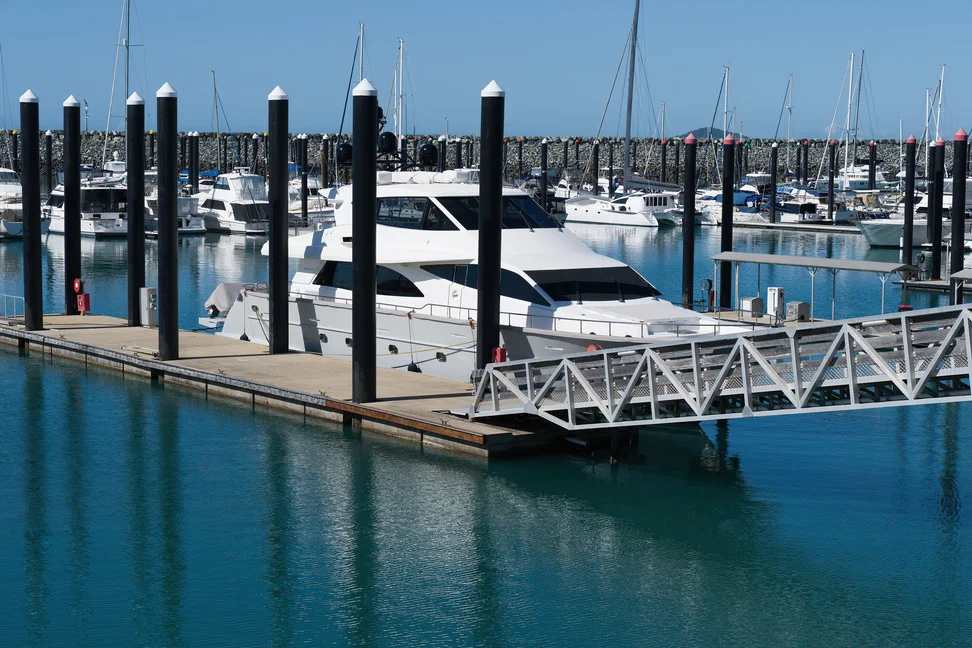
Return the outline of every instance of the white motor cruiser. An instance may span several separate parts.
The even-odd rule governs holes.
[[[379,173],[377,221],[377,356],[380,366],[404,368],[413,365],[424,372],[460,380],[468,379],[475,365],[478,269],[479,187],[472,174],[384,173]],[[618,346],[685,335],[728,333],[741,330],[739,325],[682,308],[663,299],[656,288],[623,262],[595,253],[574,234],[562,228],[522,190],[503,189],[501,301],[502,342],[512,359],[557,355],[588,349],[592,345]],[[351,186],[340,188],[343,200],[333,227],[290,238],[289,255],[300,260],[290,287],[290,347],[348,359],[352,340],[351,313],[353,279]],[[222,325],[221,335],[267,344],[268,296],[263,288],[237,285],[219,287],[207,305],[211,317],[200,319],[203,324]]]
[[[250,173],[249,169],[240,167],[231,173],[219,175],[212,187],[193,195],[199,200],[199,215],[204,218],[206,229],[210,231],[243,234],[266,234],[270,211],[264,180],[261,176]]]
[[[661,224],[673,225],[680,221],[675,202],[678,193],[672,192],[645,194],[641,193],[609,199],[590,195],[582,195],[565,201],[566,222],[596,223],[609,225],[657,227]]]
[[[124,185],[105,183],[90,183],[86,181],[81,184],[80,192],[81,200],[81,236],[98,238],[121,237],[127,235],[127,189]],[[64,186],[58,185],[51,193],[42,210],[45,215],[50,218],[50,232],[63,234],[65,230],[64,209]]]

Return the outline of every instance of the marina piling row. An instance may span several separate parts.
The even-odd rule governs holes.
[[[492,359],[493,349],[499,347],[500,335],[499,329],[502,228],[502,194],[503,174],[501,152],[505,115],[505,91],[493,80],[481,91],[481,151],[479,197],[478,277],[476,350],[477,354],[477,368],[484,368]]]
[[[39,105],[37,96],[28,89],[20,98],[20,158],[23,166],[22,183],[23,252],[24,264],[24,321],[26,330],[35,331],[43,329],[43,302],[41,244],[41,220],[39,138]]]
[[[352,172],[354,180],[352,184],[352,258],[354,268],[352,310],[352,402],[357,403],[373,402],[376,398],[376,250],[376,193],[378,108],[377,89],[364,78],[353,90]],[[285,275],[283,287],[285,291],[287,279]]]
[[[732,251],[732,242],[734,195],[734,173],[735,141],[732,135],[728,135],[724,140],[723,145],[722,205],[721,222],[721,252],[727,252]],[[720,265],[719,288],[719,307],[726,309],[731,308],[732,302],[732,270],[730,262],[722,261]]]
[[[934,154],[934,185],[930,191],[934,191],[934,211],[932,215],[932,280],[942,280],[942,242],[943,220],[943,205],[944,163],[945,144],[943,139],[939,138],[935,141]]]
[[[952,178],[953,182],[951,220],[952,233],[951,256],[949,274],[953,274],[962,270],[964,265],[965,245],[965,216],[967,167],[968,141],[968,136],[964,129],[959,129],[953,139],[953,167]],[[962,303],[962,291],[955,290],[954,286],[950,292],[952,305]]]
[[[911,134],[907,139],[905,149],[905,187],[904,210],[904,224],[902,246],[902,262],[911,264],[914,260],[913,251],[914,206],[915,188],[915,172],[917,139]]]
[[[144,136],[145,109],[143,99],[134,92],[126,101],[128,141],[128,148],[126,160],[127,208],[128,227],[127,231],[128,283],[128,326],[141,326],[140,307],[140,290],[145,284],[145,226],[144,173],[145,169]]]
[[[178,116],[178,99],[176,91],[167,82],[156,93],[157,102],[158,160],[158,197],[157,206],[158,234],[158,287],[157,291],[159,354],[159,360],[168,361],[179,359],[178,298],[178,198],[179,170],[177,166]]]
[[[267,146],[269,159],[268,174],[270,218],[268,236],[269,258],[269,349],[271,354],[286,354],[289,349],[289,327],[288,323],[289,295],[288,250],[288,159],[289,97],[278,85],[268,96],[268,141]],[[359,176],[355,175],[357,185]]]
[[[79,313],[74,285],[74,280],[81,277],[81,251],[80,247],[81,227],[81,167],[80,104],[72,94],[63,103],[64,150],[64,279],[64,297],[65,313],[71,316]]]
[[[771,178],[769,208],[769,217],[770,223],[775,224],[776,220],[777,183],[778,169],[778,143],[773,143],[771,150],[770,173]]]
[[[685,140],[685,176],[682,225],[682,304],[684,308],[692,309],[694,302],[694,260],[696,193],[696,172],[697,140],[691,132]]]

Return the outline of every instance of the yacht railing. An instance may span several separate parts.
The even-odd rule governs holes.
[[[650,323],[563,317],[544,314],[500,312],[500,326],[529,328],[563,333],[649,339],[661,335],[666,337],[677,336],[717,335],[721,333],[736,333],[746,329],[754,331],[781,325],[780,320],[775,315],[728,309],[721,311],[731,316],[718,318],[716,322],[677,321]],[[465,307],[429,303],[419,306],[410,306],[377,302],[378,309],[453,319],[468,320],[473,324],[476,319],[476,309]],[[353,299],[330,296],[313,296],[313,299],[346,305],[351,305]]]
[[[0,294],[0,301],[2,301],[2,308],[0,308],[0,323],[8,323],[23,320],[25,316],[25,302],[23,297],[14,295]]]

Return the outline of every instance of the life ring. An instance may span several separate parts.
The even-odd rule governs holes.
[[[592,343],[587,346],[586,349],[587,352],[591,352],[603,350],[602,346],[601,345]]]

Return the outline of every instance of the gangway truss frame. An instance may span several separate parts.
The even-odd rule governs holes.
[[[972,306],[961,305],[837,321],[789,326],[767,330],[654,343],[540,359],[490,364],[485,368],[475,390],[468,416],[473,419],[515,415],[533,415],[572,431],[705,421],[730,418],[871,408],[972,399]]]

